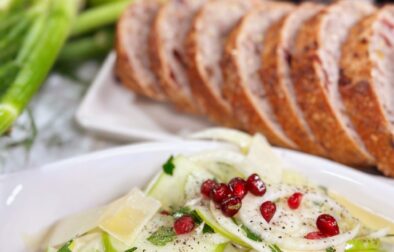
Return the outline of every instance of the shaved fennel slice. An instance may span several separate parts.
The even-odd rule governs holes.
[[[282,179],[283,170],[286,166],[276,153],[274,153],[273,149],[265,138],[261,134],[256,134],[252,139],[251,143],[250,148],[247,154],[247,160],[257,165],[255,169],[261,178],[265,178],[268,182],[275,183],[280,183]]]
[[[218,128],[214,128],[206,131],[198,132],[192,135],[193,138],[199,138],[225,141],[236,145],[239,147],[246,158],[247,162],[243,161],[240,157],[235,157],[235,155],[225,155],[231,152],[222,153],[224,157],[220,157],[218,153],[215,155],[207,155],[199,159],[208,158],[213,159],[213,158],[225,160],[226,159],[230,162],[234,162],[235,164],[246,163],[253,164],[253,169],[249,166],[245,166],[243,170],[246,169],[245,173],[249,175],[252,173],[256,173],[268,182],[273,183],[277,183],[281,182],[283,170],[286,166],[279,157],[275,154],[267,140],[261,135],[257,134],[252,137],[249,135],[240,131],[230,129]]]
[[[213,175],[205,170],[201,169],[202,170],[197,170],[192,172],[188,177],[185,184],[185,187],[186,205],[189,205],[192,200],[192,202],[196,199],[200,199],[201,197],[200,186],[201,188],[202,183],[208,179],[213,179]]]
[[[61,220],[57,223],[55,225],[52,229],[50,237],[48,239],[47,246],[57,246],[63,244],[72,239],[90,231],[97,227],[99,224],[100,218],[105,210],[105,207],[102,207],[89,210],[69,216]]]
[[[215,232],[231,240],[232,242],[245,248],[249,248],[250,246],[249,244],[244,242],[239,236],[233,234],[233,233],[229,232],[222,226],[218,223],[212,214],[210,210],[209,205],[200,205],[195,208],[195,209],[197,213],[204,222],[205,223],[211,227]]]
[[[210,139],[214,140],[227,142],[233,144],[237,146],[241,149],[242,152],[246,153],[249,149],[252,139],[250,135],[246,133],[236,130],[232,129],[222,128],[218,127],[220,128],[213,128],[195,133],[189,136],[192,138],[197,139]]]
[[[248,166],[252,166],[251,164],[247,164],[245,156],[237,152],[228,150],[215,150],[213,151],[207,151],[192,155],[188,158],[194,162],[205,168],[208,172],[212,173],[216,177],[224,182],[226,182],[230,179],[234,177],[246,177],[250,174],[247,169]]]
[[[359,221],[352,217],[350,213],[333,200],[325,195],[317,192],[309,191],[304,189],[303,193],[302,208],[296,211],[289,209],[287,205],[287,198],[296,191],[302,191],[302,189],[288,186],[279,186],[277,187],[271,186],[269,191],[262,197],[256,197],[248,194],[243,201],[243,205],[238,215],[238,219],[254,232],[261,235],[262,240],[270,244],[276,244],[284,249],[301,251],[308,250],[323,250],[329,247],[336,247],[341,245],[352,239],[358,234],[360,227]],[[325,212],[321,210],[328,209],[334,213],[341,228],[341,234],[328,238],[317,240],[310,240],[303,238],[306,233],[316,230],[315,221],[318,215]],[[269,224],[261,217],[259,206],[266,201],[270,201],[277,202],[277,210]],[[309,210],[316,208],[313,212]],[[287,229],[282,229],[283,225]]]
[[[260,252],[271,252],[271,250],[268,245],[264,242],[260,242],[249,239],[243,230],[237,225],[233,222],[231,218],[225,217],[220,210],[216,208],[215,204],[212,201],[210,204],[210,210],[217,223],[221,225],[226,231],[237,237],[252,248]]]
[[[389,232],[390,230],[390,228],[384,228],[380,229],[367,235],[366,237],[372,239],[377,239],[385,237]]]

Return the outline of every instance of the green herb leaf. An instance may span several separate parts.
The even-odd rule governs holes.
[[[172,227],[166,227],[162,226],[149,237],[146,239],[154,245],[159,246],[164,246],[168,243],[173,241],[176,237],[176,234]]]
[[[250,229],[243,225],[240,226],[242,230],[246,233],[246,236],[250,239],[254,241],[261,242],[262,240],[260,236],[252,231]]]
[[[138,249],[136,248],[138,247],[135,247],[131,248],[123,252],[132,252]]]
[[[318,207],[322,207],[323,205],[323,203],[321,202],[315,201],[311,202],[316,206]]]
[[[271,244],[273,245],[269,245],[270,248],[272,252],[282,252],[282,250],[275,244]]]
[[[238,222],[237,221],[235,218],[231,218],[232,221],[243,230],[248,238],[254,241],[261,242],[262,240],[260,236],[252,231],[248,228],[242,224]]]
[[[204,233],[202,234],[211,233],[215,233],[211,226],[210,226],[206,224],[204,224],[202,232]]]
[[[162,167],[164,172],[167,174],[172,176],[173,174],[173,172],[175,168],[175,166],[173,162],[174,158],[175,157],[171,156],[170,157]]]
[[[171,215],[175,218],[179,218],[186,214],[189,214],[193,211],[188,207],[181,207],[180,209],[173,211]]]
[[[328,188],[324,186],[318,186],[318,187],[323,193],[327,195],[328,193]]]
[[[334,247],[330,247],[326,249],[326,252],[336,252],[336,249]]]
[[[193,219],[196,224],[199,225],[202,223],[202,220],[195,210],[193,210],[190,214],[190,215]]]
[[[61,247],[58,251],[59,252],[72,252],[71,248],[70,250],[70,245],[72,244],[73,240],[71,240],[69,241]]]
[[[192,210],[188,207],[183,207],[177,210],[172,213],[172,216],[177,219],[178,218],[183,217],[181,216],[187,215],[191,216],[196,224],[199,225],[202,223],[202,220],[195,210]]]

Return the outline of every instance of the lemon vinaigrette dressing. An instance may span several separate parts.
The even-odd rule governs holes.
[[[371,229],[376,230],[387,228],[389,229],[389,234],[394,234],[394,220],[390,220],[375,213],[365,207],[357,205],[346,198],[335,192],[329,191],[329,196],[342,205],[355,217],[359,219],[366,227]],[[394,244],[394,236],[386,239],[384,240],[393,244]]]

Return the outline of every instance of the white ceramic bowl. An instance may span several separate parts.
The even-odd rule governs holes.
[[[188,153],[204,150],[217,148],[222,144],[210,142],[182,141],[167,143],[150,143],[123,147],[87,155],[45,166],[41,168],[6,176],[0,177],[0,251],[11,252],[34,251],[32,243],[39,233],[57,220],[69,214],[106,203],[125,193],[135,186],[142,186],[160,169],[161,165],[171,154]],[[327,160],[288,150],[276,149],[277,153],[283,157],[295,169],[306,175],[312,180],[337,192],[350,199],[354,202],[370,209],[376,213],[384,216],[394,221],[394,187],[373,177]]]

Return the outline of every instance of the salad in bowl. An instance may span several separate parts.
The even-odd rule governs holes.
[[[188,155],[171,156],[162,166],[160,172],[143,188],[132,188],[129,193],[107,205],[70,216],[55,224],[45,242],[46,252],[181,252],[190,251],[213,252],[238,251],[285,252],[317,251],[328,252],[373,252],[394,251],[393,237],[394,223],[355,206],[326,188],[315,184],[293,170],[276,155],[264,137],[259,134],[252,136],[234,130],[213,129],[193,134],[193,138],[221,140],[230,143],[221,149],[205,151]],[[379,229],[369,223],[375,221],[385,224]]]

